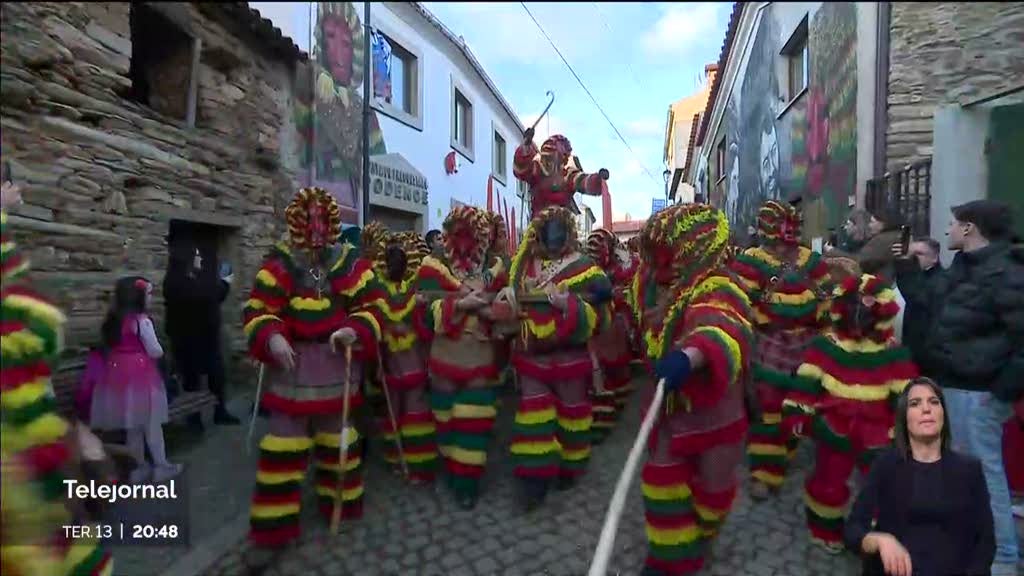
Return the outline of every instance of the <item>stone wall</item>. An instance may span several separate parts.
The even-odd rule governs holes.
[[[225,333],[237,351],[243,342],[239,320],[241,304],[261,259],[277,235],[282,220],[275,216],[295,189],[294,128],[291,105],[294,63],[268,55],[252,40],[245,41],[189,3],[166,3],[189,33],[201,40],[195,128],[130,100],[132,40],[128,3],[3,3],[0,24],[3,37],[0,99],[3,157],[11,163],[15,179],[25,186],[25,205],[12,212],[12,230],[33,261],[35,280],[67,311],[69,355],[77,355],[96,340],[115,279],[122,274],[142,274],[160,285],[168,259],[165,239],[170,218],[203,221],[232,229],[224,248],[235,269],[235,289],[225,307]],[[153,84],[160,86],[163,77],[180,84],[180,71],[152,72]],[[159,321],[163,310],[158,288],[154,311]]]
[[[888,94],[887,165],[889,170],[901,168],[914,161],[932,156],[933,113],[937,106],[965,101],[1019,85],[1024,77],[1024,3],[893,2],[891,15]]]

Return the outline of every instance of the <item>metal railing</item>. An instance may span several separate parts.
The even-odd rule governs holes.
[[[899,212],[906,224],[910,225],[914,236],[926,236],[930,234],[931,171],[931,158],[915,162],[896,172],[888,172],[880,178],[867,181],[865,203],[867,210],[872,211],[887,208]]]

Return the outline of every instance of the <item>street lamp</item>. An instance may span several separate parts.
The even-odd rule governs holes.
[[[670,170],[666,169],[663,173],[663,177],[665,184],[665,197],[668,201],[669,195],[668,185],[671,174]]]

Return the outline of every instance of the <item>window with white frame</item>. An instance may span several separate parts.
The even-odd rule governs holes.
[[[809,66],[808,33],[808,20],[805,16],[782,49],[781,54],[786,63],[786,86],[787,90],[786,101],[794,101],[808,86]]]
[[[373,103],[378,110],[398,120],[417,128],[422,129],[420,109],[421,96],[420,57],[409,47],[405,46],[393,36],[380,30],[375,30],[371,37]]]
[[[473,161],[473,150],[474,146],[473,137],[474,122],[473,117],[473,106],[463,90],[453,81],[452,97],[452,130],[451,141],[452,147],[461,153],[469,160]]]
[[[495,129],[493,133],[492,162],[492,175],[504,184],[507,177],[507,144],[505,139],[500,132]]]

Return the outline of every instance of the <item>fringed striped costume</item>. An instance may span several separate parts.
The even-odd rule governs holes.
[[[562,135],[552,135],[538,148],[534,142],[524,142],[515,149],[513,170],[515,177],[529,186],[529,201],[530,213],[534,218],[544,209],[550,207],[559,207],[568,208],[576,192],[593,196],[600,196],[604,189],[603,180],[607,178],[606,172],[603,179],[601,173],[584,173],[573,160],[572,148],[568,139]]]
[[[301,487],[312,450],[316,463],[316,488],[321,512],[329,516],[339,492],[339,453],[342,430],[343,386],[347,374],[351,373],[350,418],[346,433],[349,443],[342,491],[343,519],[355,519],[362,515],[363,486],[358,434],[353,426],[351,412],[364,401],[359,386],[363,363],[376,363],[381,334],[379,309],[375,301],[381,297],[381,289],[369,262],[356,255],[357,250],[350,244],[337,245],[339,215],[337,204],[325,190],[315,188],[301,190],[286,211],[289,222],[289,242],[277,245],[264,260],[244,312],[244,329],[251,355],[266,366],[261,403],[271,414],[268,434],[260,441],[260,456],[251,512],[251,541],[260,546],[280,546],[298,537]],[[353,366],[347,365],[342,351],[332,352],[328,341],[332,333],[347,326],[359,337],[353,348]],[[276,334],[284,337],[295,352],[295,368],[289,372],[277,365],[270,353],[270,341]],[[320,247],[308,240],[316,226],[324,225],[317,218],[328,220],[327,230],[318,233],[328,242]]]
[[[69,462],[68,424],[56,414],[50,386],[51,366],[61,352],[64,315],[32,290],[23,277],[29,266],[28,261],[8,236],[6,213],[0,213],[0,266],[2,270],[0,321],[0,339],[2,351],[0,370],[0,479],[2,515],[0,530],[0,572],[5,576],[111,575],[114,562],[97,541],[88,539],[67,540],[62,525],[76,523],[65,505],[65,469]]]
[[[443,224],[442,258],[426,257],[419,269],[416,282],[416,292],[434,295],[417,322],[421,337],[430,342],[429,365],[431,394],[430,400],[437,428],[437,441],[445,460],[449,483],[459,502],[467,508],[475,505],[479,492],[479,483],[487,462],[487,452],[496,416],[498,370],[496,365],[491,322],[482,315],[484,311],[460,311],[455,303],[473,291],[495,293],[506,284],[505,262],[500,259],[487,263],[490,237],[486,213],[474,207],[460,206],[452,210]]]
[[[402,449],[412,481],[418,483],[434,481],[437,460],[436,429],[428,398],[427,342],[418,335],[414,320],[419,313],[415,287],[417,273],[424,258],[429,251],[424,240],[418,234],[407,232],[389,235],[386,240],[388,247],[400,249],[406,256],[406,267],[400,280],[392,281],[388,276],[385,262],[377,261],[375,268],[384,288],[384,296],[379,302],[383,318],[382,333],[383,340],[382,357],[384,380],[398,428],[396,431],[386,410],[380,419],[380,428],[388,443],[384,455],[386,462],[398,466],[400,457],[395,437],[400,434]],[[384,258],[387,253],[381,252],[380,259]]]
[[[898,346],[893,337],[895,319],[899,309],[893,289],[876,277],[866,274],[859,277],[849,277],[835,289],[831,312],[832,327],[824,334],[814,339],[806,350],[785,401],[785,427],[799,426],[817,442],[815,467],[805,483],[805,500],[808,527],[814,540],[835,551],[842,549],[842,524],[850,492],[847,482],[856,465],[866,474],[876,453],[890,445],[894,420],[894,403],[909,381],[918,375],[908,349]]]
[[[565,488],[583,473],[590,455],[591,440],[592,406],[588,391],[595,366],[587,345],[598,327],[609,320],[606,303],[611,299],[611,284],[605,273],[581,251],[575,234],[576,228],[571,211],[560,207],[552,207],[544,210],[533,219],[511,264],[509,290],[519,302],[521,335],[513,341],[512,363],[520,379],[520,396],[511,448],[516,475],[523,480],[530,507],[544,499],[550,481],[557,477]],[[550,254],[540,236],[550,221],[557,221],[565,233],[565,241],[557,254]],[[553,287],[568,294],[565,311],[557,309],[544,298],[545,291]]]
[[[705,204],[675,205],[651,217],[641,233],[642,260],[631,291],[649,360],[654,364],[672,350],[694,348],[701,352],[707,365],[691,374],[676,393],[667,393],[662,413],[652,434],[649,456],[641,474],[649,549],[644,574],[672,576],[700,571],[708,544],[731,507],[737,491],[737,473],[743,459],[743,441],[747,429],[743,386],[752,349],[752,312],[748,298],[726,266],[725,246],[729,227],[723,213]]]
[[[778,490],[784,479],[788,461],[793,455],[797,439],[784,433],[781,424],[783,395],[805,347],[820,331],[824,323],[831,284],[828,267],[819,253],[798,245],[800,230],[800,215],[792,206],[769,200],[760,210],[758,217],[758,233],[764,246],[747,249],[732,261],[731,267],[738,276],[753,305],[756,324],[756,351],[753,360],[753,386],[760,408],[760,421],[752,423],[747,450],[752,478],[771,490]]]
[[[633,260],[613,234],[603,229],[597,229],[590,234],[587,241],[587,253],[605,272],[612,284],[613,290],[613,299],[604,305],[610,317],[608,329],[599,331],[592,339],[591,346],[599,361],[603,376],[604,393],[594,392],[593,398],[594,412],[593,427],[595,443],[600,443],[611,432],[632,390],[631,379],[631,362],[633,358],[633,349],[631,342],[633,316],[625,296],[632,282],[635,269]]]

